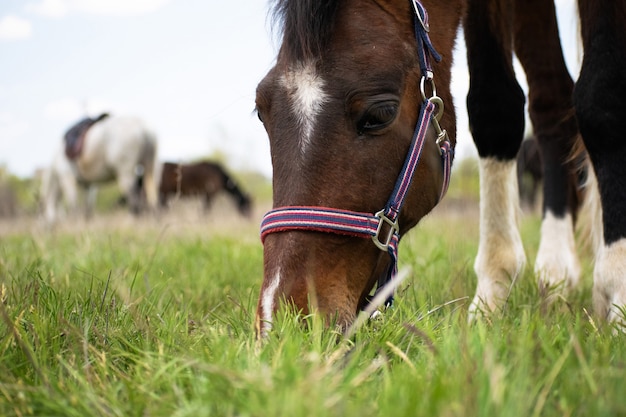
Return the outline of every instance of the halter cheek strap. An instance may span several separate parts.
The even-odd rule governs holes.
[[[443,102],[435,93],[429,59],[429,54],[438,62],[441,58],[434,49],[428,36],[428,15],[419,0],[410,0],[415,10],[415,28],[421,69],[423,74],[422,85],[423,100],[409,150],[402,169],[396,181],[395,186],[384,208],[373,214],[325,207],[293,206],[276,208],[267,213],[261,223],[261,242],[271,233],[299,230],[330,233],[372,239],[375,246],[390,254],[391,263],[387,272],[378,282],[377,292],[397,275],[398,247],[400,236],[398,218],[411,184],[424,147],[429,125],[433,125],[437,136],[437,141],[442,159],[443,175],[443,183],[439,201],[445,194],[449,184],[453,151],[447,133],[438,125],[443,111]],[[423,90],[424,80],[431,82],[433,89],[433,97],[427,99]],[[384,303],[387,307],[393,303],[393,295]]]

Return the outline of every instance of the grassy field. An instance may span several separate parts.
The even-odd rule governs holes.
[[[267,342],[256,343],[252,326],[262,274],[262,247],[258,238],[258,223],[265,206],[258,207],[253,220],[242,220],[223,203],[204,216],[196,205],[178,207],[156,219],[135,219],[121,211],[98,216],[93,220],[46,230],[32,218],[0,223],[0,416],[441,416],[626,416],[626,346],[623,335],[616,335],[590,318],[591,269],[588,254],[582,249],[585,280],[580,292],[549,306],[536,288],[530,267],[520,279],[504,312],[487,323],[467,326],[465,313],[476,284],[472,268],[478,234],[476,201],[453,191],[449,201],[409,234],[400,247],[400,266],[410,268],[410,277],[401,288],[393,309],[359,329],[351,340],[344,340],[311,317],[305,329],[293,313],[281,312]],[[538,245],[538,217],[526,216],[521,224],[530,263]],[[458,179],[454,188],[474,188]]]

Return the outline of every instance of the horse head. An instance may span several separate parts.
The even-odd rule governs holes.
[[[352,322],[378,280],[394,268],[394,260],[388,249],[438,203],[446,182],[440,138],[443,129],[426,121],[418,161],[408,174],[403,170],[414,143],[419,118],[432,97],[441,98],[430,110],[447,130],[446,145],[453,148],[455,143],[455,115],[449,90],[451,54],[462,9],[459,1],[440,2],[420,1],[280,0],[275,4],[275,14],[283,23],[283,40],[275,65],[258,85],[256,100],[258,114],[269,136],[273,169],[273,210],[264,219],[264,277],[257,310],[257,332],[264,335],[271,326],[272,316],[282,300],[305,314],[316,310],[343,327]],[[368,223],[382,235],[364,239],[359,232],[314,224],[310,227],[298,223],[299,216],[322,217],[321,223],[331,223],[356,214],[354,221]],[[362,213],[377,213],[386,209],[403,172],[411,178],[399,186],[408,188],[396,214],[383,214],[380,222]],[[432,46],[442,53],[443,60],[425,69],[419,52]],[[428,35],[428,15],[433,29]]]

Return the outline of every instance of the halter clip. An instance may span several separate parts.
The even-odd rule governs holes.
[[[384,209],[374,214],[374,217],[378,218],[379,220],[378,226],[375,235],[372,236],[372,240],[377,247],[383,251],[388,251],[390,244],[394,234],[399,234],[399,229],[398,220],[392,220],[385,215],[385,211]],[[384,241],[380,241],[380,235],[384,224],[386,224],[390,227],[386,237]]]

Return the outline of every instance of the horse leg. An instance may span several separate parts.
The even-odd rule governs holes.
[[[58,175],[55,171],[54,167],[51,167],[45,171],[42,178],[41,189],[41,194],[43,206],[43,210],[45,222],[50,225],[56,221],[57,217],[57,210],[61,195],[61,190]]]
[[[118,187],[122,195],[125,195],[129,208],[133,214],[139,214],[141,209],[141,190],[137,187],[138,177],[135,170],[127,170],[123,173],[118,173],[117,179]]]
[[[87,192],[86,200],[85,215],[87,219],[91,218],[94,212],[97,199],[98,187],[94,185],[87,185],[86,188],[86,194]]]
[[[157,191],[158,187],[155,177],[155,161],[154,157],[150,158],[145,158],[143,166],[144,166],[143,179],[143,189],[144,191],[149,211],[155,211],[157,207],[158,195]],[[162,201],[162,205],[164,206],[167,204]]]
[[[78,210],[78,184],[74,175],[73,174],[69,175],[66,174],[59,178],[61,190],[61,192],[64,198],[67,211],[71,214],[76,214]]]
[[[143,189],[148,208],[151,212],[156,212],[158,201],[158,190],[157,175],[160,174],[156,161],[157,147],[156,138],[152,132],[146,131],[144,134],[144,145],[140,156],[139,161],[143,169]]]
[[[216,194],[216,192],[208,190],[206,190],[204,196],[203,208],[205,212],[209,211],[211,207]]]
[[[542,179],[533,174],[531,174],[530,178],[531,182],[531,186],[529,194],[529,199],[528,199],[531,210],[534,211],[536,206],[536,201],[539,185]]]
[[[604,241],[597,254],[594,275],[593,297],[596,313],[601,317],[624,326],[626,322],[624,315],[626,304],[626,214],[626,142],[623,137],[626,130],[626,101],[626,77],[624,70],[626,63],[626,2],[614,0],[578,0],[584,53],[580,76],[574,91],[574,99],[579,127],[597,178],[602,208],[603,232]]]
[[[522,153],[523,147],[518,154],[517,161],[517,173],[518,191],[520,200],[520,204],[524,205],[528,200],[528,190],[525,183],[524,178],[524,156]]]
[[[167,208],[168,204],[168,194],[162,191],[160,192],[159,193],[159,206],[162,208]]]
[[[535,271],[540,288],[571,289],[579,284],[580,268],[574,241],[574,224],[579,204],[577,189],[577,168],[571,154],[578,132],[572,102],[573,82],[566,67],[560,43],[555,8],[553,0],[516,0],[514,36],[516,54],[523,66],[527,77],[529,89],[529,112],[535,136],[541,151],[544,175],[543,202],[541,237],[535,265]]]
[[[479,247],[474,267],[478,280],[476,294],[469,308],[469,319],[473,321],[480,312],[492,312],[504,306],[512,285],[525,264],[526,258],[517,224],[517,215],[519,208],[519,199],[516,176],[516,158],[524,133],[524,94],[515,78],[512,63],[510,24],[512,20],[511,9],[506,7],[506,1],[492,0],[470,0],[464,25],[470,80],[470,88],[467,99],[470,126],[479,155],[480,193],[480,232]]]

